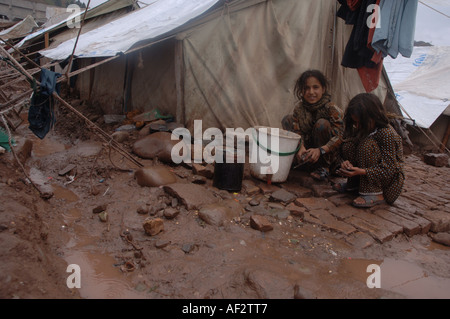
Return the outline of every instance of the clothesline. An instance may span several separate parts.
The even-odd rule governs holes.
[[[427,4],[422,1],[419,0],[419,4],[420,3],[433,10],[440,14],[441,14],[446,17],[449,18],[450,18],[450,16],[444,13],[443,12],[436,9]]]

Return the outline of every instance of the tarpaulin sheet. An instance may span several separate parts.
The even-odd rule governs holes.
[[[384,65],[388,74],[398,101],[403,108],[404,117],[413,119],[420,126],[424,128],[429,128],[450,104],[450,47],[415,47],[411,58],[398,57],[394,60],[388,58],[384,60]]]
[[[155,38],[177,28],[192,19],[203,13],[215,4],[218,0],[191,0],[187,1],[173,0],[155,0],[149,5],[143,8],[128,14],[116,20],[96,29],[84,34],[79,39],[76,48],[75,55],[79,57],[103,57],[114,56],[119,53],[125,52],[138,42]],[[72,54],[76,39],[75,38],[65,42],[53,49],[41,51],[42,55],[55,60],[63,60]]]

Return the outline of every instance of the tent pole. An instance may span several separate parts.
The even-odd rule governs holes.
[[[185,106],[184,93],[185,85],[184,81],[185,77],[185,69],[183,57],[184,54],[183,49],[183,40],[176,40],[175,47],[175,69],[176,91],[177,100],[176,117],[176,121],[179,123],[184,124],[185,118]]]
[[[450,135],[450,117],[448,120],[447,129],[442,141],[440,149],[440,152],[443,153],[446,148],[446,146],[448,142]]]

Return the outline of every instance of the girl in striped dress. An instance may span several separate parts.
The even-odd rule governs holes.
[[[344,139],[341,149],[343,161],[340,168],[337,172],[343,176],[347,177],[347,183],[336,184],[332,187],[341,192],[358,190],[359,196],[352,202],[355,207],[370,207],[384,202],[391,204],[397,199],[401,192],[404,184],[402,139],[389,123],[387,115],[383,105],[377,96],[370,93],[362,93],[355,96],[349,103],[344,116]]]

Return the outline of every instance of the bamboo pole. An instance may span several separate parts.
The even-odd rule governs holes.
[[[92,131],[98,135],[103,141],[107,143],[117,151],[133,163],[139,167],[144,167],[141,163],[135,159],[125,150],[121,146],[121,145],[99,127],[93,123],[67,102],[63,99],[55,92],[53,92],[52,96],[76,115],[82,119]],[[38,86],[41,86],[40,82],[36,80],[23,68],[21,64],[10,55],[4,48],[0,46],[0,51],[9,58],[23,74],[29,79],[35,81]]]

